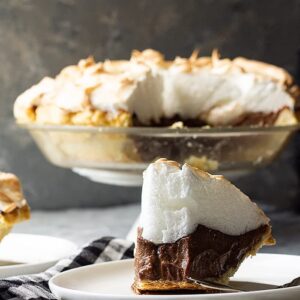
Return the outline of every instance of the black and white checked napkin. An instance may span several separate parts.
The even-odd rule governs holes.
[[[133,254],[134,244],[130,241],[109,237],[103,237],[103,238],[96,240],[85,246],[76,254],[69,258],[64,259],[60,261],[54,266],[42,273],[31,275],[16,276],[0,280],[0,299],[3,300],[20,300],[32,300],[36,299],[45,300],[49,299],[54,300],[58,299],[51,293],[48,284],[49,280],[55,275],[64,271],[88,265],[104,262],[132,258]]]

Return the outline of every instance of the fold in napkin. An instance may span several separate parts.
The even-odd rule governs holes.
[[[0,300],[15,299],[26,300],[37,299],[46,300],[51,299],[55,300],[57,299],[51,292],[48,285],[49,280],[55,275],[64,271],[88,265],[104,262],[132,258],[133,254],[134,244],[130,241],[109,237],[103,237],[85,246],[76,254],[60,261],[54,266],[42,273],[31,275],[15,276],[0,280]]]

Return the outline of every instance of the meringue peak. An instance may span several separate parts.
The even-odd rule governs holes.
[[[144,173],[144,181],[142,195],[142,208],[140,225],[143,229],[143,238],[151,241],[157,244],[174,242],[179,239],[190,234],[196,229],[197,225],[202,225],[229,235],[240,235],[269,223],[269,220],[258,206],[254,203],[242,192],[222,176],[218,175],[213,175],[185,164],[181,167],[177,162],[160,159],[148,166]]]

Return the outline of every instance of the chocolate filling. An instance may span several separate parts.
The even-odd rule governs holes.
[[[225,127],[232,126],[264,126],[273,125],[278,117],[281,111],[287,108],[283,106],[283,108],[276,112],[267,113],[261,112],[256,112],[246,113],[242,115],[236,120],[229,124],[225,125]],[[172,125],[177,122],[183,122],[184,126],[189,127],[202,127],[208,125],[214,127],[218,127],[220,126],[215,126],[206,122],[200,118],[183,118],[177,114],[174,116],[169,118],[165,117],[160,118],[159,122],[155,122],[154,120],[151,120],[150,124],[145,124],[139,120],[137,116],[133,114],[133,126],[148,127],[146,126],[157,127],[167,127]]]
[[[249,145],[265,143],[265,135],[248,135],[232,136],[224,139],[224,136],[201,135],[189,136],[185,136],[178,135],[178,137],[164,135],[159,136],[154,133],[153,136],[148,135],[144,136],[135,134],[130,137],[134,142],[136,148],[139,155],[143,161],[150,162],[160,157],[168,157],[168,159],[174,160],[183,163],[191,156],[200,157],[204,156],[213,160],[220,161],[231,166],[232,160],[235,161],[239,158],[243,163],[246,158],[249,165],[244,168],[249,168],[253,167],[253,161],[257,158],[255,154],[249,157],[245,157],[244,150],[240,154],[241,145],[247,149]],[[229,126],[231,127],[248,126],[266,126],[273,125],[282,109],[276,113],[250,113],[242,116]],[[161,118],[159,123],[151,122],[150,126],[161,127],[170,126],[176,122],[181,121],[189,128],[209,125],[199,119],[183,119],[177,115],[171,118]],[[134,116],[132,125],[145,127],[149,126],[142,123]]]
[[[260,243],[263,236],[269,229],[269,225],[263,225],[256,229],[238,236],[234,236],[228,235],[216,230],[211,229],[199,224],[195,231],[191,234],[178,240],[174,243],[156,244],[147,240],[142,237],[142,229],[139,227],[135,257],[135,275],[136,280],[155,280],[178,281],[183,281],[190,277],[196,279],[219,278],[232,268],[237,268],[239,264],[245,257],[248,252],[254,249],[257,244]]]

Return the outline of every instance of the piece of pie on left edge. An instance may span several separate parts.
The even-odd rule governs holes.
[[[0,172],[0,241],[7,235],[15,224],[30,218],[30,209],[23,195],[21,184],[18,178],[14,174]]]

